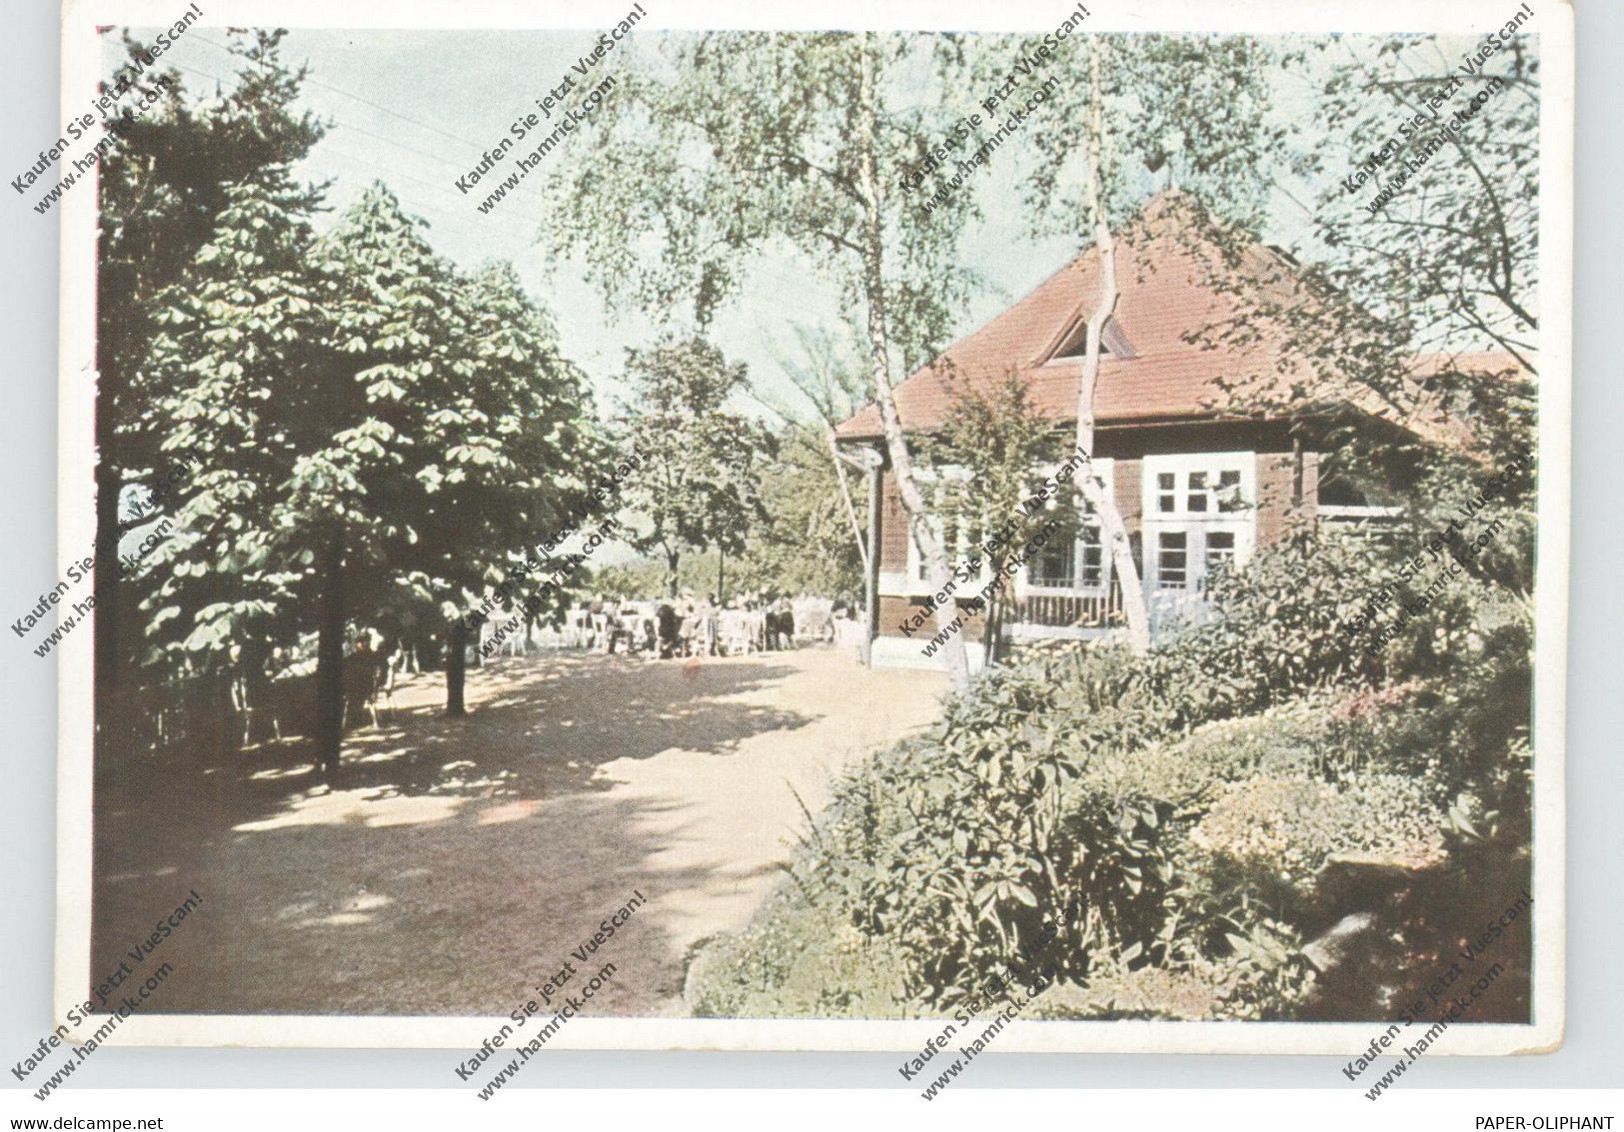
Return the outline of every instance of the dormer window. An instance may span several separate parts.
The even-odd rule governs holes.
[[[1062,340],[1061,344],[1050,357],[1050,361],[1065,359],[1081,359],[1085,353],[1087,337],[1087,320],[1080,320]],[[1106,322],[1101,335],[1100,356],[1130,357],[1134,352],[1113,317]]]

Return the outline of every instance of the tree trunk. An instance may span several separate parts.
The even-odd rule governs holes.
[[[322,591],[319,614],[318,663],[316,678],[316,764],[323,772],[337,770],[342,746],[345,684],[344,677],[345,612],[344,571],[345,544],[342,533],[334,533],[322,553]]]
[[[677,598],[679,593],[678,570],[681,552],[667,545],[665,551],[666,564],[667,568],[666,581],[667,597],[672,598]]]
[[[102,402],[111,398],[104,390],[98,397],[98,427],[100,454],[95,470],[96,493],[95,580],[99,587],[94,614],[94,689],[97,695],[112,692],[119,680],[121,643],[120,633],[124,586],[118,576],[123,567],[119,559],[119,499],[123,480],[117,468],[111,464],[110,446],[105,432],[113,427],[110,420],[102,420]],[[111,584],[99,585],[110,578]]]
[[[245,716],[243,730],[245,745],[260,741],[268,736],[269,721],[267,708],[270,700],[270,678],[266,668],[270,650],[262,642],[255,642],[244,647],[240,660]]]
[[[857,517],[852,496],[844,472],[844,466],[839,455],[834,428],[826,428],[826,438],[829,452],[838,480],[845,508],[866,577],[869,567],[869,552]]]
[[[883,240],[878,179],[873,148],[876,124],[872,33],[865,33],[860,48],[860,73],[857,106],[857,132],[859,140],[858,188],[863,200],[862,270],[872,371],[887,450],[911,532],[926,563],[929,574],[940,583],[952,573],[945,548],[927,522],[928,506],[914,479],[911,457],[900,422],[889,377],[889,358],[886,325],[887,299],[883,271]],[[954,687],[961,690],[969,684],[968,660],[962,639],[955,629],[959,615],[955,600],[936,610],[937,629],[948,634],[941,652]]]
[[[1093,213],[1095,245],[1101,266],[1100,293],[1087,324],[1084,354],[1077,401],[1076,447],[1092,459],[1095,436],[1094,398],[1100,367],[1101,336],[1119,298],[1115,259],[1115,243],[1106,215],[1100,163],[1103,128],[1100,58],[1105,46],[1094,36],[1090,42],[1091,125],[1087,143],[1087,188]],[[1131,648],[1140,653],[1148,650],[1150,641],[1149,622],[1143,589],[1124,522],[1112,494],[1107,492],[1091,464],[1078,481],[1081,492],[1101,519],[1114,570],[1121,586]]]
[[[864,627],[862,650],[862,660],[865,666],[873,667],[873,643],[878,634],[878,591],[877,560],[882,518],[881,491],[881,463],[876,452],[868,467],[868,545],[877,549],[865,565],[865,592]]]
[[[459,717],[466,715],[465,698],[466,655],[469,632],[460,617],[452,622],[448,638],[445,667],[447,696],[446,716]]]
[[[210,672],[208,679],[212,722],[210,747],[218,760],[227,761],[242,745],[238,742],[238,719],[232,695],[232,671],[229,664],[221,664]]]
[[[995,587],[982,609],[984,658],[985,667],[990,668],[1001,659],[1000,641],[1005,617],[1005,586]],[[1004,555],[989,556],[988,568],[991,578],[999,579],[1008,560]],[[1006,580],[1006,585],[1013,585],[1012,580]]]

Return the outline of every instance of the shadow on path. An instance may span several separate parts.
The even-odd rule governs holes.
[[[421,1014],[505,1013],[536,982],[545,978],[638,888],[648,897],[704,886],[713,869],[701,864],[651,873],[645,864],[665,846],[651,834],[661,802],[616,795],[599,768],[615,759],[644,760],[676,747],[726,757],[751,736],[800,729],[815,717],[735,700],[743,694],[773,687],[798,670],[769,660],[690,665],[574,655],[505,661],[469,672],[470,716],[453,720],[442,715],[443,689],[423,676],[397,691],[398,707],[381,728],[351,733],[339,772],[329,784],[315,781],[305,740],[265,744],[217,759],[120,755],[112,741],[99,746],[96,779],[92,977],[97,981],[194,887],[204,898],[203,906],[164,942],[152,962],[170,961],[175,972],[143,1009],[150,1012]],[[668,1009],[681,975],[658,917],[641,912],[591,959],[617,962],[621,970],[594,1002],[595,1014],[646,1015]]]

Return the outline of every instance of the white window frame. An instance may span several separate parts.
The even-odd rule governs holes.
[[[1030,571],[1031,563],[1022,564],[1017,576],[1017,592],[1022,596],[1099,596],[1109,593],[1112,583],[1112,565],[1109,547],[1104,537],[1103,524],[1097,521],[1093,525],[1100,528],[1101,568],[1100,584],[1096,586],[1040,586],[1032,584]],[[1090,467],[1102,482],[1106,498],[1111,498],[1114,491],[1114,464],[1112,458],[1104,457],[1094,459],[1078,468],[1070,483],[1090,473]],[[1080,562],[1084,544],[1080,528],[1073,544],[1074,578],[1076,563]],[[1053,510],[1059,503],[1058,497],[1047,501],[1045,510]],[[1039,476],[1046,477],[1053,472],[1053,468],[1038,469]]]
[[[956,568],[963,556],[958,547],[960,542],[968,539],[968,531],[956,531],[953,540],[946,540],[942,519],[936,507],[938,485],[944,481],[966,482],[972,477],[969,469],[959,464],[933,468],[923,467],[914,469],[914,478],[931,508],[926,518],[927,523],[944,542],[950,568]],[[921,578],[925,560],[909,523],[907,533],[907,558],[905,571],[899,576],[894,571],[881,581],[893,583],[890,587],[883,587],[883,591],[912,597],[932,595],[940,591],[952,577],[937,580],[935,584],[927,577]],[[986,572],[984,567],[977,578],[957,584],[953,595],[974,594],[985,584]]]
[[[1167,521],[1158,523],[1148,530],[1145,539],[1145,556],[1144,577],[1147,590],[1150,594],[1166,592],[1179,593],[1191,592],[1191,548],[1194,541],[1190,523]],[[1161,583],[1161,536],[1180,533],[1185,536],[1185,544],[1183,552],[1185,556],[1184,581],[1176,587],[1164,587]]]
[[[1147,594],[1203,594],[1207,581],[1208,533],[1230,533],[1234,534],[1233,568],[1242,568],[1255,550],[1258,500],[1257,491],[1257,454],[1253,450],[1144,456],[1142,464],[1142,496],[1141,567]],[[1218,511],[1216,488],[1205,487],[1209,508],[1203,512],[1188,509],[1190,472],[1207,472],[1215,477],[1219,471],[1239,470],[1239,493],[1244,506],[1238,510]],[[1161,533],[1186,533],[1185,584],[1175,588],[1162,588],[1159,566]],[[1159,511],[1160,497],[1168,492],[1159,485],[1161,474],[1174,474],[1175,511]]]

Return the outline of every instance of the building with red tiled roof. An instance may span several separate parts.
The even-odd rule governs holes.
[[[1182,193],[1153,197],[1117,242],[1118,303],[1106,327],[1095,399],[1094,467],[1113,496],[1132,540],[1154,628],[1201,606],[1208,578],[1218,569],[1242,565],[1257,548],[1281,537],[1290,522],[1315,520],[1320,508],[1320,455],[1293,424],[1309,387],[1318,403],[1350,405],[1380,415],[1358,388],[1332,389],[1307,373],[1267,330],[1226,338],[1249,288],[1289,302],[1311,302],[1287,257],[1256,243],[1222,252],[1207,234],[1198,205]],[[915,435],[937,432],[954,409],[957,386],[987,391],[1013,374],[1024,384],[1032,412],[1056,427],[1055,464],[1067,458],[1075,425],[1084,327],[1099,294],[1099,259],[1090,248],[899,385],[894,394],[903,431]],[[904,630],[937,589],[911,536],[885,452],[878,408],[870,404],[836,428],[841,445],[876,452],[870,486],[871,530],[869,627],[876,663],[923,664],[921,633]],[[1046,547],[1015,575],[1008,632],[1015,639],[1100,636],[1122,628],[1120,591],[1096,529],[1085,522],[1075,542]],[[981,639],[980,620],[971,614],[963,632],[967,644]],[[1340,505],[1336,517],[1349,518],[1360,508]]]

